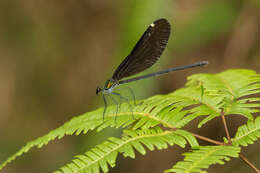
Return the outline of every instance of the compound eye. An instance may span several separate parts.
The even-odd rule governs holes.
[[[98,94],[101,90],[100,86],[99,88],[98,86],[96,90],[96,95],[98,95]]]

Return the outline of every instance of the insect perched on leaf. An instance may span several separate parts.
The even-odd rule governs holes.
[[[97,87],[96,92],[97,96],[101,91],[105,105],[103,113],[103,121],[106,112],[107,106],[107,97],[111,98],[112,100],[117,106],[116,115],[121,102],[121,100],[125,100],[130,104],[128,99],[124,97],[119,93],[115,92],[114,89],[120,85],[134,81],[164,74],[174,71],[187,69],[188,68],[203,66],[207,65],[208,63],[207,61],[203,61],[189,65],[181,66],[160,71],[141,76],[136,77],[124,80],[120,80],[122,79],[131,76],[143,71],[148,68],[155,64],[160,57],[164,50],[168,42],[169,37],[171,28],[169,22],[165,19],[158,19],[151,24],[144,33],[133,49],[130,53],[117,68],[114,73],[112,77],[108,80],[106,82],[103,88]],[[119,97],[120,100],[119,104],[116,99],[111,96],[113,95]],[[133,96],[135,102],[135,97],[133,91],[129,88],[128,88]]]

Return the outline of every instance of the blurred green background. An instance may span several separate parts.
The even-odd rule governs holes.
[[[102,98],[95,95],[97,85],[102,86],[119,64],[129,52],[150,23],[159,18],[167,18],[172,25],[172,33],[167,47],[159,62],[145,73],[175,66],[192,63],[202,60],[210,60],[210,65],[205,68],[198,68],[174,73],[164,76],[136,82],[128,85],[134,90],[138,99],[146,98],[155,94],[166,94],[184,85],[187,76],[196,73],[215,73],[231,68],[248,68],[260,72],[260,0],[214,0],[210,1],[206,0],[134,0],[122,1],[118,0],[110,1],[101,0],[61,1],[35,1],[31,0],[19,1],[10,1],[0,1],[0,138],[0,162],[2,162],[27,142],[40,136],[61,125],[75,116],[103,106]],[[102,141],[109,135],[117,136],[120,131],[108,129],[100,134],[95,134],[65,137],[61,140],[56,140],[41,149],[35,149],[21,157],[6,167],[3,172],[7,173],[50,172],[70,161],[74,155],[80,154]],[[150,152],[145,156],[138,154],[135,160],[119,157],[116,167],[109,172],[133,172],[137,173],[150,172],[162,172],[170,167],[179,160],[183,159],[182,153],[190,148],[181,149],[177,147],[172,147],[166,150]],[[196,129],[197,119],[187,128],[191,131],[220,141],[225,134],[220,119],[215,119],[200,129]],[[222,172],[254,172],[238,159],[233,160],[224,166],[215,165],[210,168],[209,173]],[[259,141],[242,151],[260,169]],[[246,121],[242,116],[231,116],[227,118],[231,134],[234,135],[237,127]],[[200,144],[209,144],[201,141]]]

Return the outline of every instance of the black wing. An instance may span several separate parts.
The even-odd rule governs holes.
[[[114,73],[112,77],[112,79],[116,80],[117,81],[123,78],[128,77],[135,74],[145,70],[146,69],[152,66],[160,57],[165,48],[169,38],[170,34],[170,26],[169,22],[165,19],[158,19],[153,23],[149,26],[135,46],[131,52],[118,67]]]

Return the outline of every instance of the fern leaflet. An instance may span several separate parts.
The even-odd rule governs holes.
[[[204,119],[199,123],[198,127],[199,127],[221,114],[221,110],[224,110],[225,115],[235,114],[239,114],[244,116],[251,120],[253,119],[252,114],[259,111],[254,107],[260,107],[260,104],[255,102],[260,101],[260,99],[253,97],[250,95],[260,93],[260,76],[251,70],[240,70],[230,70],[217,74],[198,74],[190,76],[185,88],[180,89],[167,95],[157,95],[144,100],[139,101],[138,106],[134,107],[133,112],[135,118],[133,120],[131,111],[128,104],[122,104],[117,115],[117,122],[115,122],[115,106],[108,107],[104,123],[102,116],[103,108],[73,118],[65,124],[43,136],[28,143],[13,155],[0,165],[0,170],[7,164],[15,159],[35,146],[39,148],[51,141],[57,138],[59,139],[66,135],[77,135],[81,133],[86,133],[90,130],[95,130],[100,131],[107,127],[113,127],[117,128],[121,127],[125,128],[130,127],[134,130],[139,129],[143,130],[152,128],[159,125],[176,130],[185,126],[192,120],[198,117],[203,117]],[[259,131],[253,129],[249,123],[248,126],[240,129],[244,130],[239,130],[233,141],[239,145],[246,145],[247,143],[251,143],[256,139],[246,139],[258,137]],[[191,145],[195,146],[197,142],[190,138],[186,138]],[[247,138],[245,134],[244,128],[248,128],[248,132],[254,131]],[[254,121],[256,129],[259,125],[256,123],[260,120]]]
[[[252,107],[260,107],[260,104],[249,103],[260,99],[254,98],[245,98],[245,96],[251,96],[249,95],[260,93],[260,75],[255,73],[257,72],[252,70],[238,69],[233,70],[228,70],[218,74],[197,74],[190,76],[188,81],[187,86],[197,86],[199,82],[202,84],[205,91],[204,95],[210,95],[215,97],[221,100],[216,108],[220,108],[224,109],[225,115],[236,114],[242,115],[249,119],[253,120],[253,113],[260,111]],[[199,127],[219,115],[220,114],[213,114],[202,120]]]
[[[202,170],[203,169],[207,169],[210,165],[215,164],[224,164],[224,160],[229,161],[231,156],[232,157],[238,157],[240,151],[240,147],[228,146],[201,146],[194,150],[193,151],[188,153],[184,153],[185,156],[184,161],[179,162],[170,169],[165,171],[165,172],[170,173],[168,172],[183,173],[196,173],[207,172]]]
[[[246,124],[239,127],[237,132],[235,136],[232,140],[233,145],[237,145],[247,146],[249,144],[253,144],[260,136],[260,116],[253,121],[249,120]]]
[[[134,149],[144,155],[146,154],[145,146],[151,151],[155,149],[155,147],[160,150],[161,149],[167,149],[168,145],[172,146],[172,145],[176,144],[182,147],[185,147],[186,143],[184,136],[196,141],[196,139],[188,133],[171,131],[164,131],[158,127],[150,129],[132,131],[130,130],[125,130],[122,139],[111,137],[103,143],[99,145],[82,155],[76,156],[77,158],[70,163],[61,168],[55,173],[70,173],[74,172],[99,173],[101,168],[104,173],[109,171],[108,164],[110,167],[114,167],[118,153],[122,153],[124,157],[128,157],[135,158],[135,154]],[[199,144],[195,142],[197,146]]]

